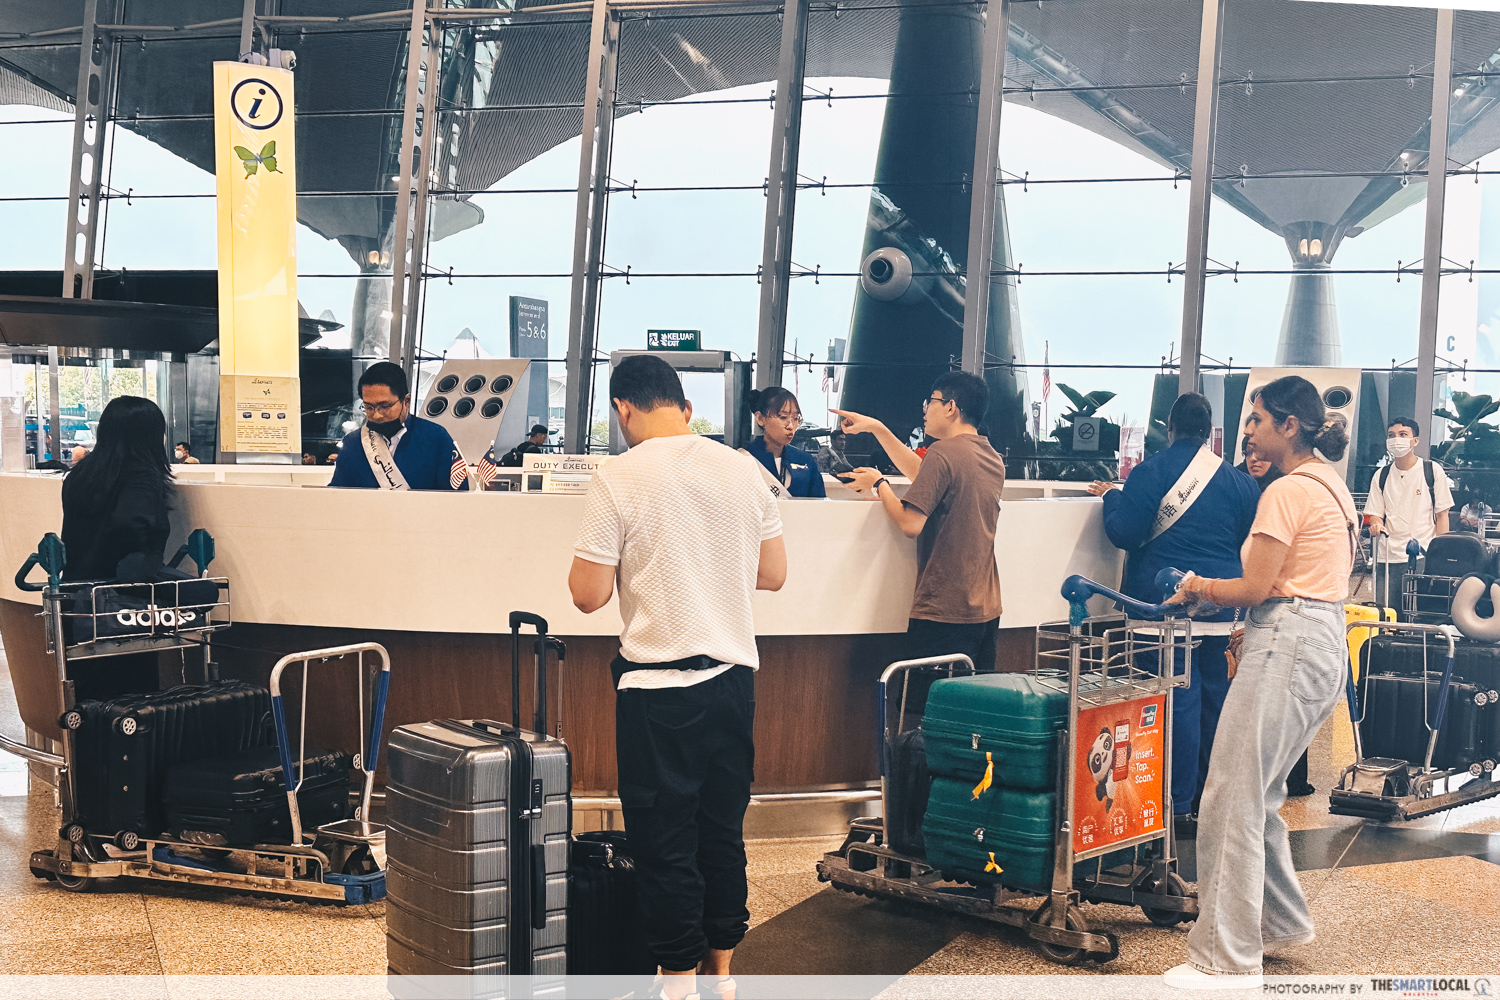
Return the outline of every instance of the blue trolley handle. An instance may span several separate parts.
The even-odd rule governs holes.
[[[285,668],[296,663],[306,664],[315,659],[325,661],[373,651],[380,657],[381,667],[374,693],[371,730],[360,768],[364,776],[361,803],[360,821],[367,825],[369,821],[370,807],[389,683],[390,659],[384,647],[376,643],[367,642],[290,654],[281,658],[273,668],[269,683],[273,721],[275,725],[279,756],[286,788],[291,822],[291,843],[301,846],[303,833],[297,795],[301,780],[300,770],[294,765],[283,697],[281,691],[281,675]],[[303,694],[304,714],[300,728],[301,745],[305,747],[305,720],[306,687],[304,683]]]
[[[1185,609],[1182,605],[1164,603],[1153,605],[1128,597],[1117,591],[1079,575],[1073,575],[1064,580],[1060,595],[1070,603],[1069,625],[1073,627],[1081,626],[1087,615],[1086,601],[1093,596],[1103,596],[1118,606],[1129,618],[1154,620],[1181,614]],[[1174,570],[1164,570],[1158,576],[1159,583],[1166,574],[1178,572]]]
[[[177,568],[185,557],[192,559],[200,577],[206,576],[208,567],[215,557],[215,545],[212,535],[204,529],[200,528],[194,530],[167,564],[171,568]]]
[[[66,560],[64,544],[56,534],[49,532],[41,539],[35,552],[28,556],[16,575],[14,581],[17,588],[27,592],[57,591],[60,587]],[[26,578],[30,571],[40,565],[47,574],[48,579],[46,584],[28,582]]]

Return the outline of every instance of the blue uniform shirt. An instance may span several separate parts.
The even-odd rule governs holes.
[[[1164,568],[1172,567],[1210,578],[1236,578],[1242,575],[1240,548],[1249,534],[1259,500],[1259,488],[1250,476],[1224,462],[1189,509],[1168,529],[1153,540],[1149,538],[1163,499],[1191,463],[1202,443],[1190,439],[1177,442],[1133,469],[1122,490],[1111,490],[1103,496],[1105,529],[1111,542],[1128,553],[1123,592],[1129,596],[1154,604],[1163,601],[1163,595],[1155,585],[1155,576]],[[1233,612],[1228,610],[1216,618],[1231,620]]]
[[[449,433],[437,423],[410,414],[405,424],[405,432],[397,443],[393,456],[396,465],[412,490],[452,490],[451,478],[453,463],[461,457]],[[330,487],[375,489],[378,484],[360,439],[363,427],[346,435],[342,442]],[[462,491],[469,489],[466,480],[457,488]]]
[[[784,448],[781,463],[785,471],[790,477],[789,481],[783,476],[780,480],[786,484],[787,491],[792,497],[813,498],[825,498],[826,494],[821,472],[815,457],[806,452],[788,445]],[[755,437],[745,449],[775,478],[778,474],[776,458],[768,451],[763,437]]]

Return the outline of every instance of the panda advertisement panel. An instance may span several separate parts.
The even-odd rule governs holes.
[[[1090,852],[1162,830],[1164,718],[1165,696],[1159,695],[1079,710],[1077,721],[1077,758],[1075,762],[1074,853]]]

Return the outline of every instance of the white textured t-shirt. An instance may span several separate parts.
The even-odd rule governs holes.
[[[1379,543],[1377,557],[1382,563],[1406,563],[1406,543],[1413,537],[1426,549],[1436,535],[1435,518],[1437,514],[1452,508],[1454,503],[1449,482],[1441,466],[1434,464],[1433,496],[1429,498],[1423,464],[1420,460],[1410,470],[1401,470],[1392,463],[1384,490],[1380,488],[1380,470],[1372,477],[1369,495],[1363,513],[1383,518],[1389,541]]]
[[[586,561],[618,567],[620,609],[624,625],[621,655],[633,663],[660,663],[703,654],[725,663],[759,667],[751,604],[757,578],[761,543],[783,533],[777,503],[766,488],[756,460],[698,435],[679,435],[645,440],[594,473],[574,553]],[[728,667],[717,670],[645,670],[626,673],[619,688],[687,687],[708,680]]]

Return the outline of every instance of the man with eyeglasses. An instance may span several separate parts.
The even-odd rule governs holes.
[[[995,535],[1005,471],[1003,460],[977,429],[987,413],[989,389],[983,379],[970,373],[950,372],[938,378],[923,405],[924,432],[935,441],[920,458],[879,420],[837,409],[846,433],[873,433],[891,461],[912,483],[901,497],[878,469],[855,469],[849,487],[858,491],[872,490],[889,517],[907,537],[917,539],[918,573],[904,659],[959,653],[968,655],[979,670],[994,670],[1001,604],[1000,586],[995,558]]]
[[[467,465],[447,431],[440,425],[411,414],[407,377],[401,367],[390,362],[378,362],[365,371],[358,383],[366,423],[346,436],[340,445],[331,487],[400,490],[468,490]]]

